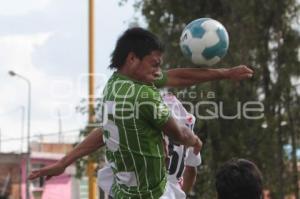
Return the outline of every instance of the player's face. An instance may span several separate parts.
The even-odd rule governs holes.
[[[155,79],[157,79],[161,74],[162,54],[160,51],[153,51],[148,55],[146,55],[139,63],[137,68],[136,66],[135,75],[140,81],[142,81],[148,83],[153,83]]]

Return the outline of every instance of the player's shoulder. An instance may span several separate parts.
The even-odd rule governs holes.
[[[144,101],[160,101],[162,100],[159,92],[154,86],[143,85],[139,86],[139,88],[138,97],[139,101],[143,102]]]
[[[162,71],[158,78],[154,81],[154,85],[158,88],[162,88],[162,87],[166,86],[166,85],[168,78],[167,71]]]

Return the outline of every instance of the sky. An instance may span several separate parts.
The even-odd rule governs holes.
[[[87,95],[88,47],[88,0],[0,0],[0,108],[0,152],[18,152],[26,150],[26,141],[19,139],[27,135],[27,100],[28,94],[26,82],[18,77],[10,77],[7,71],[12,70],[30,80],[32,87],[31,128],[32,141],[45,141],[58,142],[59,120],[61,120],[63,136],[62,142],[73,142],[78,141],[78,131],[85,126],[87,116],[76,112],[76,108]],[[95,0],[95,49],[96,95],[100,95],[101,89],[112,72],[106,68],[110,61],[110,56],[118,36],[136,19],[142,27],[146,26],[145,21],[139,12],[135,11],[133,7],[134,0],[128,0],[128,3],[120,7],[117,0]],[[24,119],[21,111],[25,110]]]
[[[26,82],[20,78],[9,76],[7,71],[12,70],[30,80],[32,88],[31,113],[31,141],[49,141],[54,142],[58,141],[59,123],[60,119],[63,134],[62,141],[67,142],[74,142],[78,140],[78,130],[86,125],[86,117],[77,112],[75,107],[87,96],[88,46],[88,0],[9,0],[0,0],[0,94],[0,148],[1,152],[17,152],[26,150],[27,143],[19,138],[27,135],[27,111],[28,87]],[[96,95],[100,93],[101,89],[112,72],[107,67],[110,61],[110,56],[119,35],[137,18],[142,26],[146,25],[139,12],[134,11],[133,2],[129,0],[127,4],[120,7],[117,0],[95,0],[95,49]],[[23,118],[23,109],[26,110]]]

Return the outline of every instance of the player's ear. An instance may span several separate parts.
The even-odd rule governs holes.
[[[127,57],[126,60],[127,63],[132,64],[136,62],[138,60],[136,59],[140,59],[136,56],[136,54],[132,52],[129,52]]]

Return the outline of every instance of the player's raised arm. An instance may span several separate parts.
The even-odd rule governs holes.
[[[240,80],[247,79],[252,77],[254,73],[254,71],[248,67],[244,65],[240,65],[235,67],[229,68],[210,69],[194,68],[183,68],[171,69],[166,72],[167,76],[167,81],[165,86],[170,87],[182,87],[189,86],[209,81],[226,79],[233,80]]]
[[[67,167],[78,159],[95,151],[104,145],[103,138],[103,133],[101,129],[97,128],[98,129],[95,129],[90,133],[88,135],[81,143],[76,146],[73,150],[60,160],[54,164],[50,165],[38,170],[32,171],[30,175],[29,174],[29,179],[32,180],[39,177],[46,176],[46,179],[48,179],[52,177],[52,176],[56,176],[61,175],[64,171],[66,167]]]
[[[167,71],[167,81],[165,86],[172,87],[182,87],[189,86],[209,81],[225,79],[240,80],[252,77],[253,71],[246,66],[242,65],[231,68],[219,68],[213,69],[209,67],[214,65],[220,61],[226,54],[229,48],[229,37],[226,29],[221,22],[210,18],[200,18],[192,21],[186,26],[182,32],[180,39],[180,48],[183,55],[195,65],[199,66],[199,68],[180,68]],[[207,66],[209,69],[200,68],[200,66]]]
[[[196,155],[193,153],[192,148],[188,148],[187,151],[185,161],[185,167],[183,175],[183,179],[182,190],[186,193],[188,194],[192,189],[196,181],[197,177],[197,168],[201,163],[201,158],[200,154]]]

